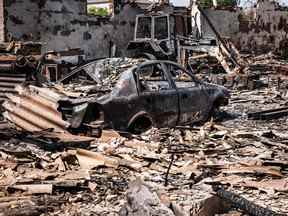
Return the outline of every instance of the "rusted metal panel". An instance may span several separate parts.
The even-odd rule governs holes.
[[[1,53],[0,60],[1,64],[3,62],[7,62],[5,63],[10,62],[15,62],[17,57],[15,56],[17,55],[9,55],[11,54],[6,55]]]
[[[46,129],[53,128],[57,132],[65,132],[70,124],[62,119],[61,113],[57,111],[58,105],[57,101],[63,96],[59,93],[53,89],[41,88],[34,86],[25,87],[21,86],[17,86],[15,90],[18,94],[7,94],[8,100],[4,102],[3,107],[7,110],[4,114],[5,118],[14,123],[18,127],[25,130],[30,131],[41,131]]]

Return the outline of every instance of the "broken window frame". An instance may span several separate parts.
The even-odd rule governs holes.
[[[58,69],[58,65],[56,64],[45,64],[44,66],[44,70],[42,71],[45,71],[43,75],[44,75],[49,82],[57,82],[58,79],[60,79],[60,74]],[[51,79],[53,76],[50,75],[53,73],[50,69],[54,69],[55,71],[55,79]]]
[[[168,28],[170,28],[169,21],[169,16],[165,15],[167,16],[160,16],[154,17],[154,33],[153,35],[155,39],[159,41],[163,41],[164,39],[164,41],[169,40],[170,29]],[[160,24],[162,21],[161,22],[157,21],[162,19],[164,18],[166,23],[165,22],[166,26],[166,27],[164,28],[168,30],[164,33],[166,34],[167,33],[164,38],[160,38],[163,36],[157,37],[158,35],[158,33],[162,32],[159,24],[159,28],[158,29],[156,24],[159,22]],[[157,32],[157,36],[156,34]],[[152,23],[153,25],[153,22]]]
[[[65,81],[70,79],[71,77],[80,72],[83,71],[96,83],[100,81],[99,80],[93,73],[94,72],[90,72],[89,69],[90,68],[92,67],[94,71],[96,64],[99,62],[94,61],[92,62],[91,62],[82,66],[78,67],[57,81],[57,83],[65,83]]]
[[[152,29],[153,23],[152,25],[153,21],[153,20],[151,16],[146,16],[142,15],[144,16],[137,16],[136,21],[135,35],[135,39],[136,41],[143,40],[152,39],[153,34]],[[139,35],[140,18],[141,20],[146,19],[148,19],[149,17],[150,27],[149,37],[143,36],[145,37],[138,37]],[[145,34],[145,32],[141,32],[141,34]]]
[[[171,80],[172,80],[175,86],[175,88],[179,89],[188,88],[192,88],[196,87],[199,82],[197,79],[183,68],[178,65],[174,64],[170,62],[166,62],[165,65],[169,74],[170,77],[171,75]],[[193,83],[193,86],[188,87],[186,86],[178,86],[177,84],[177,80],[174,79],[173,77],[174,77],[171,71],[171,67],[174,67],[178,69],[179,70],[180,70],[192,80],[190,81],[186,81],[182,80],[184,81],[179,80],[178,82],[184,82],[182,83],[188,82],[186,83],[190,82]]]
[[[160,42],[165,41],[170,41],[171,37],[170,17],[170,15],[166,14],[164,15],[151,16],[143,15],[138,15],[136,18],[136,25],[134,35],[134,40],[137,41],[154,40],[156,40]],[[137,36],[139,23],[139,19],[143,18],[145,17],[151,17],[151,38],[138,38]],[[162,17],[166,17],[167,23],[167,27],[168,37],[164,39],[159,39],[155,38],[155,19],[160,18]]]
[[[148,93],[154,93],[163,91],[175,90],[175,88],[172,83],[170,75],[167,72],[167,70],[164,62],[158,61],[154,62],[151,62],[142,64],[134,70],[134,76],[136,80],[137,89],[138,91],[138,95]],[[166,89],[152,90],[142,90],[141,86],[139,73],[142,68],[152,66],[156,67],[157,64],[159,64],[163,73],[169,86],[170,87]]]

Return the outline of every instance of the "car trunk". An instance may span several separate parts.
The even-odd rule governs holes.
[[[112,59],[106,59],[98,60],[77,68],[65,77],[59,82],[55,84],[50,84],[45,87],[27,86],[29,87],[19,86],[16,89],[16,94],[12,94],[8,95],[8,99],[4,104],[6,119],[13,123],[20,129],[28,131],[40,131],[52,128],[56,131],[61,132],[66,132],[81,127],[82,122],[87,108],[94,109],[92,121],[97,119],[95,118],[100,118],[100,110],[95,106],[96,100],[107,97],[110,94],[124,71],[133,66],[141,60],[136,59],[120,58],[114,58]],[[94,104],[90,106],[90,102]]]

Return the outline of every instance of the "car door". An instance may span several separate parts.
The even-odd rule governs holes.
[[[200,121],[206,118],[209,107],[209,99],[207,93],[203,89],[200,82],[198,81],[191,75],[181,67],[176,64],[167,63],[167,68],[172,78],[173,82],[178,92],[179,98],[179,120],[178,125],[185,125]]]
[[[140,110],[145,112],[152,118],[154,126],[159,127],[167,127],[176,126],[178,118],[179,109],[178,104],[178,94],[176,90],[173,86],[172,82],[167,75],[164,64],[160,62],[152,63],[146,63],[138,68],[136,72],[137,78],[137,83],[139,91],[139,95],[138,104],[139,100],[144,110]]]

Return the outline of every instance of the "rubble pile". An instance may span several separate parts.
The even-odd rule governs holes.
[[[8,43],[1,43],[0,46],[0,103],[6,99],[6,93],[14,93],[15,91],[14,89],[16,85],[18,85],[27,80],[30,80],[32,77],[32,71],[36,69],[36,65],[35,63],[36,59],[40,56],[41,52],[41,44],[34,42],[20,42],[12,41]]]
[[[229,89],[240,90],[253,90],[265,87],[272,86],[278,82],[278,85],[287,79],[287,62],[272,53],[267,53],[269,54],[257,55],[257,56],[240,54],[242,65],[241,71],[237,71],[230,73],[225,72],[219,63],[214,59],[210,57],[209,58],[199,59],[191,64],[191,65],[199,79],[203,80],[220,85],[222,85]]]
[[[288,202],[287,145],[287,117],[269,120],[248,120],[246,113],[278,108],[287,104],[284,95],[274,87],[248,91],[233,91],[230,105],[225,108],[225,120],[221,122],[211,121],[202,126],[194,127],[182,127],[171,129],[152,129],[141,135],[119,134],[114,131],[104,131],[100,139],[68,135],[47,131],[31,133],[18,131],[11,128],[1,129],[0,158],[1,162],[0,191],[0,215],[138,215],[213,215],[217,214],[236,215],[286,215],[288,211],[286,203]]]
[[[66,24],[56,25],[56,18],[53,34],[56,38],[73,37],[79,42],[76,32],[92,25],[104,34],[102,48],[107,47],[104,51],[90,52],[87,45],[71,49],[68,40],[62,41],[68,50],[41,52],[41,43],[12,41],[0,44],[0,216],[88,216],[92,215],[111,216],[117,215],[124,216],[212,216],[216,215],[237,216],[251,215],[255,216],[288,215],[288,137],[287,133],[288,113],[288,63],[272,53],[257,55],[240,53],[229,38],[222,37],[219,30],[222,26],[217,26],[196,1],[191,1],[190,8],[168,6],[170,1],[149,2],[139,1],[115,2],[111,23],[111,29],[102,25],[102,20],[108,23],[108,17],[103,18],[70,21],[81,27],[70,31]],[[273,25],[259,16],[263,9],[255,5],[255,17],[244,27],[238,15],[239,29],[245,27],[247,33],[264,28],[266,34],[272,25],[277,33],[287,24],[282,15],[278,25]],[[130,2],[129,9],[137,6],[131,17],[137,17],[134,21],[118,20],[119,8]],[[105,55],[113,56],[126,55],[118,58],[86,59],[85,53],[90,57]],[[103,38],[92,36],[87,29],[82,36],[85,41]],[[280,40],[271,34],[265,43],[273,44]],[[62,10],[51,13],[66,13],[73,17],[63,4]],[[132,41],[127,41],[133,25],[135,34]],[[209,37],[201,30],[209,27],[213,36]],[[112,36],[112,29],[126,31]],[[45,2],[39,3],[39,8],[48,8]],[[84,18],[84,11],[76,14]],[[48,27],[43,34],[50,32]],[[246,39],[252,40],[253,34]],[[126,46],[126,50],[119,50]]]

